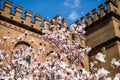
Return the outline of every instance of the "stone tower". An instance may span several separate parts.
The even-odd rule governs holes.
[[[106,68],[105,69],[109,70],[111,73],[112,78],[115,74],[116,73],[120,72],[120,68],[113,69],[111,66],[111,62],[112,58],[116,58],[117,60],[120,59],[120,0],[106,0],[105,4],[102,4],[98,6],[98,9],[96,9],[96,8],[92,10],[92,16],[91,13],[86,14],[86,18],[84,17],[81,18],[81,20],[85,22],[86,20],[86,27],[87,25],[86,30],[87,31],[86,38],[86,46],[88,46],[92,47],[92,52],[91,50],[89,57],[90,55],[90,61],[94,61],[95,59],[95,54],[97,54],[97,52],[101,51],[101,50],[104,46],[106,49],[106,53],[105,51],[106,57],[106,63],[102,63],[98,65],[98,67],[102,66]],[[98,15],[98,11],[100,12]]]

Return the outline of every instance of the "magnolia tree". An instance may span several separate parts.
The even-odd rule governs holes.
[[[80,24],[78,20],[75,24],[70,25],[69,29],[58,24],[53,24],[57,22],[54,21],[56,20],[60,20],[61,19],[59,15],[57,19],[50,20],[54,23],[49,25],[49,26],[42,31],[44,35],[42,35],[41,34],[43,43],[41,43],[41,45],[38,51],[34,55],[34,57],[31,61],[31,54],[34,53],[34,49],[30,46],[26,48],[25,47],[21,45],[18,49],[17,51],[12,51],[14,56],[12,60],[8,60],[8,58],[11,56],[5,50],[1,48],[0,51],[0,79],[3,80],[101,80],[99,79],[106,80],[112,80],[108,75],[111,73],[105,69],[102,67],[98,69],[93,67],[99,62],[104,63],[105,63],[105,59],[106,55],[101,52],[97,53],[96,57],[96,61],[92,62],[90,62],[90,71],[86,71],[84,67],[83,59],[84,59],[86,55],[88,55],[91,48],[82,46],[82,40],[84,40],[84,33],[85,35],[84,27],[86,26]],[[113,66],[113,68],[117,68],[120,67],[120,60],[116,60],[114,57],[111,62],[111,66]],[[39,55],[40,57],[42,52],[44,55],[49,56],[49,59],[48,59],[44,62],[41,63],[38,59]],[[0,45],[3,45],[11,37],[7,37],[6,35],[1,38],[0,41]],[[26,31],[25,33],[19,35],[17,39],[20,41],[30,34]],[[120,73],[119,73],[117,74],[116,74],[113,80],[120,80]],[[45,42],[48,42],[52,48],[52,50],[46,49],[47,45]],[[34,43],[35,41],[32,37],[31,41]],[[12,40],[11,43],[14,43],[14,40]]]

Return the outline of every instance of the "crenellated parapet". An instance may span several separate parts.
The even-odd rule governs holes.
[[[57,14],[54,18],[50,19],[45,18],[44,21],[44,29],[54,30],[56,27],[56,29],[59,28],[59,29],[64,27],[65,29],[67,26],[67,19],[63,18],[63,20],[60,14]]]
[[[26,10],[24,14],[25,16],[25,18],[22,18],[23,7],[19,6],[16,6],[14,11],[15,12],[11,14],[12,5],[14,4],[10,3],[12,2],[6,1],[4,4],[3,10],[0,10],[0,13],[1,15],[11,19],[17,21],[21,23],[29,26],[33,28],[35,28],[39,30],[43,29],[43,26],[42,28],[41,23],[43,23],[44,28],[46,28],[46,29],[50,27],[48,26],[55,24],[53,25],[58,25],[62,27],[67,27],[67,20],[64,18],[62,19],[60,14],[56,15],[53,19],[50,20],[46,18],[43,21],[44,22],[41,22],[42,20],[42,16],[41,16],[38,14],[37,14],[33,16],[33,12],[29,10]],[[105,16],[111,12],[115,12],[116,14],[120,15],[120,1],[118,0],[104,0],[107,1],[103,4],[101,4],[97,7],[99,8],[95,8],[90,12],[88,13],[84,16],[80,18],[80,22],[81,26],[83,23],[84,27],[87,26],[91,25],[92,24],[96,21],[100,19]],[[33,17],[34,19],[33,23],[31,19]]]
[[[41,25],[41,21],[42,17],[40,15],[36,14],[34,17],[34,22],[32,22],[31,17],[32,19],[33,14],[32,16],[33,12],[29,10],[26,10],[24,14],[25,14],[25,18],[22,17],[23,7],[19,6],[16,6],[14,10],[14,13],[11,13],[12,5],[14,4],[10,3],[12,2],[6,1],[4,4],[3,10],[0,10],[0,13],[1,15],[11,19],[17,21],[21,23],[29,26],[37,29],[40,30],[42,29]]]
[[[106,0],[107,11],[108,13],[112,11],[116,12],[116,13],[120,14],[120,1],[118,0],[113,0],[115,1],[110,0]]]
[[[97,7],[99,8],[95,8],[90,12],[89,12],[84,16],[80,18],[81,24],[86,24],[84,25],[88,26],[92,24],[96,21],[102,18],[111,12],[113,12],[119,15],[120,15],[120,0],[113,0],[115,1],[111,0],[105,0],[107,1],[103,4],[101,4]]]
[[[118,0],[113,0],[115,1],[111,0],[106,0],[104,4],[101,4],[97,7],[99,8],[95,8],[90,12],[89,12],[84,16],[80,18],[80,24],[84,27],[88,26],[99,20],[110,13],[111,12],[113,12],[119,15],[120,15],[120,1]],[[54,23],[54,26],[56,24],[60,24],[62,20],[62,24],[61,25],[65,27],[67,27],[67,20],[66,19],[62,19],[61,21],[61,17],[59,13],[58,15],[56,15],[52,20],[48,20],[46,21],[45,19],[45,21],[47,24],[48,27],[48,24],[51,25]],[[46,24],[45,25],[46,27]]]
[[[33,16],[33,13],[32,11],[28,10],[25,11],[24,15],[25,17],[24,18],[22,17],[23,7],[19,6],[16,6],[14,10],[15,11],[11,13],[11,11],[13,4],[11,2],[7,1],[4,3],[4,5],[3,9],[0,9],[0,15],[4,16],[15,21],[17,21],[21,23],[22,24],[24,24],[33,28],[35,28],[39,30],[43,29],[43,27],[44,25],[44,28],[49,28],[49,25],[55,24],[56,25],[61,25],[65,27],[67,27],[67,20],[65,18],[61,19],[61,15],[59,14],[54,17],[54,18],[50,20],[46,18],[41,23],[42,19],[42,16],[38,15],[40,14],[37,14]],[[34,19],[32,22],[32,16]],[[42,23],[44,24],[42,25],[40,24]]]

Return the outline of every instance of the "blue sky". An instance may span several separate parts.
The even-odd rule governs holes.
[[[23,16],[24,18],[24,14],[25,10],[29,10],[33,12],[33,18],[34,16],[36,14],[38,14],[42,16],[42,18],[50,18],[50,19],[54,17],[55,15],[60,14],[61,14],[62,18],[66,18],[69,26],[71,24],[73,23],[78,19],[83,16],[87,13],[91,11],[93,8],[97,8],[99,4],[100,5],[102,3],[104,3],[104,0],[7,0],[13,3],[12,11],[14,11],[15,6],[18,5],[22,6],[23,8],[22,18]],[[6,0],[1,0],[0,5],[1,6],[4,4],[2,3]],[[32,17],[32,21],[33,19]]]

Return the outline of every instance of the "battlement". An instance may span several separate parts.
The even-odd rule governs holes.
[[[103,4],[101,4],[97,7],[99,8],[95,8],[90,12],[88,13],[84,16],[80,18],[81,23],[85,23],[86,26],[92,25],[91,24],[105,16],[111,12],[115,12],[116,14],[120,15],[120,1],[118,0],[113,0],[115,1],[109,0],[104,0],[107,1]]]
[[[16,6],[15,9],[14,13],[10,14],[12,13],[10,12],[13,4],[11,2],[7,1],[4,4],[4,5],[3,9],[0,9],[0,15],[4,16],[11,19],[19,22],[26,25],[30,26],[39,30],[41,30],[43,27],[41,26],[42,16],[41,16],[38,14],[37,13],[34,17],[34,22],[31,21],[32,16],[33,12],[29,10],[26,10],[24,14],[25,14],[25,18],[21,18],[23,17],[21,15],[23,11],[23,7],[19,6]],[[113,0],[115,1],[109,0],[105,0],[105,4],[101,4],[97,7],[99,8],[95,8],[90,12],[85,15],[86,16],[81,17],[79,21],[80,21],[81,24],[85,24],[87,26],[91,25],[91,24],[100,19],[108,14],[108,13],[113,12],[118,13],[116,14],[120,15],[120,1],[118,0]],[[53,24],[57,25],[58,24],[63,25],[61,26],[67,27],[67,20],[65,18],[61,19],[61,15],[59,14],[57,15],[52,19],[51,20],[47,19],[42,20],[44,21],[43,24],[44,22],[44,28],[48,28],[51,23],[51,25]]]
[[[40,22],[41,24],[41,19],[43,18],[39,15],[37,13],[34,17],[34,22],[31,21],[31,19],[33,15],[31,14],[33,14],[32,11],[29,10],[25,11],[25,18],[21,18],[23,17],[21,16],[23,11],[23,7],[19,6],[16,6],[15,9],[14,13],[10,14],[12,13],[10,12],[12,8],[12,3],[8,1],[7,0],[4,4],[3,11],[1,8],[0,13],[1,15],[11,19],[19,22],[32,27],[40,30],[42,28]]]
[[[19,22],[26,25],[30,26],[39,30],[40,30],[44,27],[41,26],[42,21],[41,23],[42,19],[42,15],[41,17],[39,14],[36,14],[34,17],[34,22],[31,21],[31,19],[33,15],[32,16],[33,12],[29,10],[26,10],[24,14],[25,14],[25,18],[21,18],[23,17],[21,16],[23,11],[23,7],[19,6],[16,6],[15,9],[14,13],[11,14],[12,5],[13,5],[11,2],[7,1],[4,3],[4,5],[3,9],[0,9],[0,15],[4,16],[11,19]],[[61,17],[59,13],[58,15],[56,15],[53,19],[56,21],[52,23],[60,24],[61,22],[60,20],[62,19],[58,19]],[[47,19],[44,19],[44,23],[43,21],[44,25],[45,28],[48,24],[51,24],[52,20],[51,21]],[[63,26],[67,27],[65,26],[67,26],[66,21],[67,23],[66,19],[63,19],[62,21]]]

